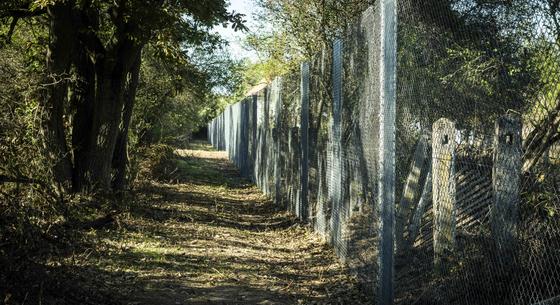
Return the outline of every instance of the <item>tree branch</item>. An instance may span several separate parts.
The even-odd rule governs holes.
[[[24,177],[11,177],[4,175],[0,175],[0,184],[5,183],[14,183],[33,184],[42,184],[42,182],[38,180]]]
[[[538,162],[538,161],[546,151],[560,140],[560,133],[559,129],[560,125],[560,98],[557,101],[556,107],[548,113],[547,117],[544,119],[532,130],[523,144],[524,152],[525,150],[523,172],[529,172]]]
[[[557,16],[558,11],[560,7],[560,1],[558,0],[549,0],[550,13],[556,29],[557,42],[559,42],[560,40],[560,21]]]
[[[23,18],[34,17],[46,14],[46,10],[44,9],[31,10],[24,8],[20,8],[18,9],[10,9],[0,12],[0,18],[5,18],[9,17],[18,18]]]
[[[18,21],[19,21],[19,17],[13,17],[12,21],[10,25],[9,30],[6,36],[6,42],[9,43],[11,42],[14,31]]]

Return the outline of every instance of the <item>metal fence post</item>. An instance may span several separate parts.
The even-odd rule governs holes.
[[[301,154],[300,150],[299,133],[300,135],[299,127],[295,126],[289,129],[289,133],[288,137],[289,145],[288,151],[290,152],[289,167],[289,175],[288,183],[289,192],[288,209],[292,214],[298,215],[301,192],[301,187],[299,182],[300,168],[301,163],[299,161]]]
[[[332,156],[331,174],[329,184],[329,191],[331,198],[331,208],[332,214],[330,218],[331,230],[331,239],[337,253],[340,249],[341,225],[339,212],[342,205],[342,146],[342,93],[343,57],[343,41],[340,39],[336,39],[333,44],[333,66],[332,70],[333,76],[333,114],[331,130],[332,134],[331,142]]]
[[[381,5],[381,39],[380,72],[379,78],[381,82],[380,91],[379,133],[378,200],[380,215],[380,220],[379,270],[379,280],[378,303],[382,305],[388,305],[393,304],[394,294],[394,245],[395,199],[395,180],[396,104],[397,35],[397,9],[395,0],[382,0]]]
[[[258,95],[254,94],[256,95],[252,95],[251,114],[252,119],[250,124],[251,132],[251,180],[256,183],[257,181],[256,171],[257,163],[256,164],[257,158],[256,159],[257,151],[257,145],[258,141],[257,137],[257,133],[258,105]]]
[[[307,220],[309,216],[308,190],[309,168],[309,107],[310,74],[310,68],[309,63],[306,62],[301,64],[301,88],[300,92],[301,96],[301,170],[301,182],[300,211],[298,211],[299,217],[303,220]]]
[[[456,215],[456,192],[455,169],[456,132],[455,123],[447,119],[443,118],[436,121],[433,125],[432,148],[432,182],[434,221],[434,228],[433,232],[434,236],[434,265],[436,273],[440,274],[445,272],[448,268],[447,262],[455,247]]]
[[[274,171],[275,181],[275,205],[279,206],[282,201],[282,189],[281,185],[282,180],[281,161],[282,156],[281,152],[282,148],[281,141],[281,135],[280,133],[282,129],[281,123],[282,123],[281,117],[283,108],[282,95],[283,81],[281,77],[275,79],[273,86],[275,89],[275,125],[273,131],[273,136],[275,148],[274,154],[275,156],[275,167]]]
[[[492,176],[494,196],[494,205],[491,210],[491,226],[493,237],[496,243],[499,257],[507,263],[510,262],[513,256],[515,245],[520,196],[520,178],[522,163],[521,155],[522,149],[522,141],[521,137],[522,125],[520,118],[513,115],[507,115],[499,118],[496,122],[495,127],[493,166]]]
[[[259,188],[267,195],[269,194],[267,186],[268,186],[267,175],[268,166],[269,166],[267,151],[267,138],[269,130],[269,105],[270,101],[269,96],[269,87],[263,89],[262,114],[263,114],[261,130],[260,141],[259,145],[260,147],[259,153],[260,155],[259,178]]]
[[[249,156],[248,152],[249,146],[249,127],[248,129],[249,121],[249,105],[250,107],[249,101],[245,100],[241,103],[241,142],[240,157],[242,166],[241,167],[242,175],[246,178],[249,174],[249,159],[248,161]]]

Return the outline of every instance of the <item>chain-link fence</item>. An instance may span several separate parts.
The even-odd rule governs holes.
[[[560,304],[560,1],[554,0],[471,1],[467,0],[382,0],[371,8],[328,48],[302,65],[301,70],[276,79],[264,92],[232,106],[209,124],[209,139],[215,147],[226,150],[245,176],[250,177],[281,206],[308,222],[331,243],[340,257],[358,277],[371,298],[382,304]]]

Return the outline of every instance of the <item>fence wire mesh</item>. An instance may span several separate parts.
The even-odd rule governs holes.
[[[387,61],[383,36],[387,35],[382,6],[391,0],[377,2],[346,30],[343,36],[296,71],[275,80],[266,90],[228,108],[209,124],[209,141],[218,149],[226,150],[244,175],[249,177],[278,204],[306,221],[333,246],[340,257],[357,276],[374,301],[385,278],[378,275],[383,267],[396,272],[390,278],[396,304],[560,304],[560,13],[560,3],[555,0],[474,1],[468,0],[397,0],[396,65],[396,118],[394,122],[383,117],[384,96],[391,93],[384,85],[383,66]],[[385,152],[381,139],[387,136],[382,124],[389,122],[396,130],[394,202],[379,202],[383,163],[380,157]],[[395,260],[385,260],[379,250],[384,238],[380,230],[383,216],[395,218],[393,231]],[[381,209],[388,205],[394,207],[394,215],[380,215],[393,209]]]
[[[560,236],[558,166],[550,157],[557,158],[557,146],[549,146],[549,157],[539,158],[539,150],[546,146],[545,133],[558,133],[558,124],[548,124],[546,120],[558,120],[559,97],[559,27],[554,24],[560,13],[553,1],[435,1],[400,0],[398,12],[397,160],[397,227],[396,302],[404,304],[543,304],[558,304],[560,292]]]

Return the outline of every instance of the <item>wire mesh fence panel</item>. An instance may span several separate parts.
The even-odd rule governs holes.
[[[271,86],[268,86],[263,93],[263,108],[264,113],[263,120],[263,131],[261,143],[261,152],[262,156],[261,169],[261,189],[266,195],[271,196],[272,194],[272,188],[273,180],[271,176],[273,174],[274,166],[274,156],[272,153],[272,149],[274,146],[272,137],[273,121],[273,106],[271,96],[272,90]]]
[[[329,139],[329,126],[332,115],[332,75],[331,71],[332,63],[332,49],[325,49],[319,54],[315,56],[311,62],[310,69],[310,81],[309,144],[309,198],[311,222],[317,232],[323,236],[326,240],[330,240],[330,229],[331,207],[328,190],[329,174],[327,168],[327,155]]]
[[[534,135],[546,129],[553,133],[558,133],[558,126],[546,125],[552,109],[558,107],[558,28],[554,26],[554,1],[421,1],[399,0],[397,136],[397,223],[396,304],[537,304],[541,302],[558,302],[560,270],[558,259],[560,248],[559,221],[552,214],[544,215],[541,204],[558,211],[558,168],[531,166],[535,151],[531,146]],[[550,196],[540,201],[534,197]],[[551,180],[538,179],[542,174]]]
[[[250,96],[249,107],[248,125],[249,131],[248,153],[249,173],[250,176],[253,180],[255,177],[256,158],[257,148],[257,111],[258,103],[257,105],[258,98],[256,95]]]
[[[263,162],[262,150],[264,129],[264,117],[265,113],[264,111],[265,105],[263,100],[263,96],[264,92],[259,92],[254,95],[254,101],[255,105],[253,106],[255,111],[254,114],[255,115],[254,120],[255,120],[254,125],[255,129],[254,134],[254,154],[253,177],[254,181],[257,186],[261,188],[262,177],[261,177]]]
[[[307,61],[301,64],[300,73],[300,91],[301,99],[300,122],[300,143],[301,151],[300,162],[301,160],[300,171],[301,195],[299,205],[299,210],[295,213],[300,219],[309,220],[309,147],[310,109],[310,65]]]
[[[268,112],[268,116],[267,145],[264,147],[267,161],[265,176],[265,194],[274,199],[276,195],[276,178],[275,174],[277,170],[276,166],[278,155],[276,152],[277,146],[277,139],[275,135],[279,119],[280,107],[279,108],[280,96],[280,89],[279,84],[282,81],[275,80],[269,87],[267,91],[268,97],[267,96]]]
[[[560,5],[554,0],[473,1],[467,0],[397,0],[396,48],[392,43],[393,20],[389,12],[395,1],[378,1],[347,29],[332,45],[310,59],[302,68],[274,81],[269,87],[251,98],[229,107],[209,124],[209,141],[217,148],[227,150],[231,159],[282,207],[308,221],[334,248],[373,299],[381,292],[378,302],[390,305],[394,293],[394,304],[560,304],[560,21]],[[391,85],[396,77],[396,121],[392,122]],[[392,50],[396,53],[396,73],[392,69]]]
[[[328,165],[330,177],[328,187],[331,206],[331,217],[330,221],[331,235],[331,241],[338,255],[344,257],[346,253],[346,247],[345,240],[342,239],[342,220],[344,216],[343,205],[343,176],[342,133],[342,111],[343,61],[344,43],[340,38],[333,43],[333,66],[332,70],[333,76],[333,109],[330,126],[331,130],[329,136],[330,148],[329,152]]]
[[[272,138],[273,120],[273,106],[271,98],[271,87],[269,86],[262,91],[260,95],[259,105],[260,109],[259,114],[261,117],[259,129],[260,136],[258,144],[259,158],[259,163],[258,184],[263,193],[270,196],[272,191],[271,185],[273,182],[271,175],[274,169],[274,156],[271,149],[275,146]]]
[[[244,165],[256,183],[265,193],[270,194],[273,185],[275,202],[295,214],[310,221],[317,231],[332,243],[337,253],[348,265],[374,300],[378,282],[377,273],[379,233],[379,210],[377,202],[378,163],[380,128],[380,69],[381,49],[379,36],[381,35],[380,10],[379,5],[370,9],[330,47],[314,57],[312,61],[303,65],[301,71],[295,71],[276,80],[265,90],[257,94],[250,100],[229,107],[209,126],[219,134],[224,133],[228,134],[225,146],[238,166]],[[213,131],[210,139],[213,145],[222,149],[222,142],[214,139],[219,136]],[[224,121],[231,124],[224,129]]]
[[[240,152],[239,159],[239,165],[241,170],[241,174],[245,177],[248,177],[250,174],[250,168],[249,147],[250,131],[249,124],[250,120],[249,120],[251,108],[251,100],[247,98],[240,103],[240,112],[241,110],[240,127],[241,141],[239,144],[240,147],[239,152]]]
[[[281,168],[283,184],[283,192],[285,199],[285,207],[294,214],[301,208],[297,205],[300,203],[301,186],[300,181],[300,169],[301,163],[300,158],[301,154],[299,134],[301,102],[300,93],[300,74],[298,70],[288,75],[283,78],[282,111],[280,117],[280,132],[282,141],[281,146],[282,168]]]
[[[336,42],[333,62],[337,62],[336,56],[340,56],[341,71],[339,76],[334,65],[334,87],[341,85],[341,93],[334,91],[335,96],[340,93],[341,105],[335,105],[334,111],[340,111],[339,117],[333,120],[340,119],[340,130],[333,129],[334,142],[332,147],[339,146],[340,154],[340,164],[333,165],[333,170],[340,171],[340,187],[332,186],[339,189],[340,203],[333,202],[333,217],[336,227],[333,226],[333,242],[339,254],[355,274],[359,277],[360,281],[372,295],[376,292],[377,284],[379,229],[379,210],[376,204],[377,200],[378,156],[380,125],[379,117],[380,113],[380,68],[379,64],[381,48],[380,43],[380,6],[378,5],[367,10],[360,20],[348,28],[347,33],[341,44],[341,51],[338,55]]]

